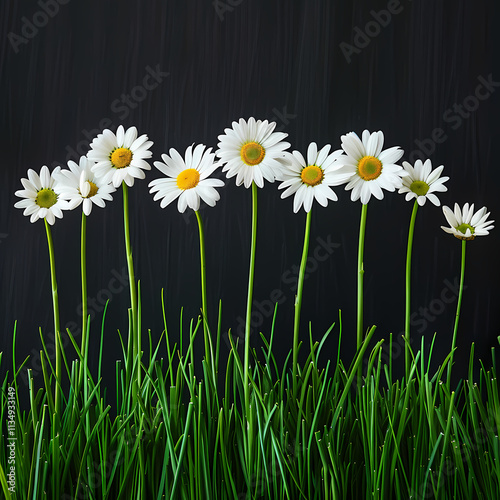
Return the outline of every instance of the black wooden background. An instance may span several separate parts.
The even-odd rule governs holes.
[[[0,6],[0,187],[0,350],[5,351],[1,371],[9,370],[14,323],[17,319],[17,362],[31,355],[28,365],[41,385],[39,326],[49,341],[53,330],[48,253],[43,222],[32,224],[13,206],[27,168],[61,165],[87,151],[90,140],[105,127],[135,126],[153,140],[154,161],[173,147],[183,152],[192,142],[217,147],[217,136],[236,119],[252,117],[277,121],[277,128],[286,132],[293,148],[305,152],[310,141],[340,147],[340,136],[350,131],[383,130],[387,147],[398,145],[405,150],[404,160],[430,157],[434,166],[445,165],[449,191],[441,196],[443,204],[474,202],[477,208],[487,205],[493,219],[500,219],[498,158],[500,73],[494,46],[498,47],[498,10],[492,1],[437,2],[430,0],[349,1],[317,0],[96,1],[58,0],[22,1],[4,0]],[[179,214],[174,203],[163,211],[148,192],[147,183],[161,174],[154,169],[131,189],[131,225],[136,274],[141,281],[144,343],[149,329],[155,342],[162,332],[161,291],[163,287],[170,337],[178,341],[181,306],[184,310],[185,332],[200,306],[198,230],[194,214]],[[310,251],[327,258],[311,259],[304,292],[301,338],[308,344],[307,323],[311,321],[313,338],[318,340],[343,311],[343,354],[348,362],[355,349],[356,263],[360,202],[353,203],[342,187],[335,188],[340,199],[326,208],[314,205]],[[258,329],[269,336],[272,302],[279,299],[274,348],[282,361],[292,343],[294,286],[302,249],[305,213],[292,213],[292,199],[280,200],[277,184],[268,184],[259,193],[253,345],[259,347]],[[413,333],[416,346],[423,334],[427,348],[437,331],[435,360],[440,363],[450,348],[460,266],[460,242],[439,229],[446,222],[441,210],[428,203],[418,212],[413,261]],[[202,208],[207,240],[209,315],[214,328],[219,299],[222,303],[222,330],[243,331],[249,256],[251,203],[250,191],[228,180],[216,208]],[[400,337],[404,323],[404,271],[407,233],[412,204],[396,193],[388,193],[383,201],[372,200],[369,204],[365,260],[365,323],[378,325],[376,338]],[[88,291],[92,316],[91,365],[95,371],[103,303],[110,298],[105,330],[105,377],[112,386],[114,360],[121,356],[117,329],[126,335],[129,292],[118,277],[126,275],[121,192],[105,210],[94,208],[88,220]],[[457,374],[466,366],[471,342],[487,365],[499,334],[499,229],[467,245],[466,285],[458,339]],[[53,227],[60,295],[61,324],[73,330],[78,340],[81,314],[79,251],[80,211],[67,212]],[[334,356],[339,331],[335,326],[323,358]],[[155,88],[145,89],[145,76],[155,74]],[[403,362],[399,345],[393,349],[397,366]],[[227,356],[227,342],[222,341],[221,356]]]

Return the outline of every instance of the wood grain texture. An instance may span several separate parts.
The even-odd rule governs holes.
[[[348,131],[383,130],[387,146],[400,145],[408,159],[427,147],[434,166],[444,164],[450,190],[440,198],[444,204],[475,202],[478,208],[486,204],[494,219],[500,219],[500,200],[498,196],[499,86],[491,86],[489,97],[473,100],[482,79],[500,81],[499,63],[492,50],[498,42],[498,10],[493,1],[448,3],[404,0],[387,2],[282,0],[100,1],[36,2],[5,0],[0,4],[0,186],[0,350],[10,350],[14,319],[18,319],[18,360],[40,348],[37,328],[51,332],[50,274],[43,223],[32,224],[13,206],[27,168],[61,165],[87,151],[90,140],[104,127],[134,126],[151,137],[155,161],[172,147],[182,151],[194,142],[217,148],[217,137],[239,117],[275,120],[295,148],[304,152],[311,141],[340,148],[340,136]],[[201,300],[199,285],[198,235],[195,217],[179,215],[174,204],[163,211],[148,193],[147,183],[161,174],[154,169],[130,191],[132,243],[137,275],[142,284],[144,333],[149,327],[155,340],[161,333],[160,289],[164,287],[171,335],[176,339],[180,306],[187,319],[197,314]],[[339,245],[325,261],[313,263],[304,289],[303,326],[311,319],[317,339],[343,310],[345,354],[351,354],[355,345],[355,270],[360,204],[350,202],[349,194],[338,187],[339,202],[314,209],[310,251],[329,240]],[[276,185],[267,185],[260,193],[255,292],[257,328],[267,333],[272,319],[265,312],[267,304],[280,291],[278,356],[290,349],[294,300],[293,281],[300,260],[305,213],[293,214],[291,200],[281,200]],[[365,260],[365,322],[378,324],[378,339],[400,334],[404,325],[404,265],[406,236],[412,206],[400,196],[392,194],[369,205]],[[223,303],[223,329],[237,328],[244,315],[250,239],[250,192],[229,180],[215,209],[202,209],[206,232],[209,308],[213,318],[219,297]],[[105,210],[94,209],[88,221],[88,295],[96,301],[92,334],[97,337],[103,299],[111,295],[105,348],[110,360],[120,355],[116,328],[125,331],[128,292],[110,293],[110,281],[125,268],[120,193]],[[465,347],[454,357],[458,365],[467,358],[470,341],[477,342],[479,357],[495,345],[500,322],[498,281],[500,233],[496,228],[488,238],[479,238],[469,245],[463,310],[458,342]],[[438,227],[445,223],[441,210],[428,204],[418,213],[414,252],[413,302],[418,321],[451,281],[459,276],[460,245]],[[61,306],[61,325],[79,324],[79,213],[68,213],[54,228]],[[436,330],[439,354],[450,348],[455,302],[414,328],[429,341]],[[347,58],[346,43],[356,50]],[[43,16],[42,4],[53,13]]]

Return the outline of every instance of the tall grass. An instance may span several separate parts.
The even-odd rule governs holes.
[[[307,361],[298,370],[297,392],[294,392],[290,354],[280,368],[272,352],[277,331],[276,311],[270,333],[262,336],[261,352],[251,349],[249,404],[251,415],[245,415],[245,373],[236,340],[230,335],[231,348],[224,366],[219,360],[221,312],[219,308],[218,329],[207,332],[217,342],[214,363],[198,357],[194,351],[195,337],[204,334],[201,317],[184,324],[183,317],[175,336],[166,329],[156,346],[149,335],[149,351],[141,363],[141,383],[136,398],[134,392],[138,360],[128,356],[126,343],[122,341],[123,358],[116,362],[116,401],[107,401],[100,371],[105,320],[100,331],[99,367],[97,374],[88,370],[88,349],[81,349],[68,331],[77,359],[69,360],[69,350],[60,346],[65,377],[69,380],[69,391],[58,386],[62,412],[55,414],[53,387],[55,370],[42,339],[41,355],[44,385],[35,387],[31,370],[27,370],[30,406],[26,411],[19,404],[21,370],[26,362],[15,365],[2,382],[0,462],[0,483],[4,498],[51,499],[260,499],[383,499],[432,498],[447,499],[498,498],[500,487],[500,406],[494,352],[490,369],[480,364],[479,377],[474,379],[474,344],[471,348],[468,377],[452,391],[443,380],[452,355],[443,360],[436,372],[431,371],[432,346],[427,354],[422,344],[409,365],[409,378],[393,379],[393,357],[384,355],[383,346],[394,340],[373,342],[374,326],[348,366],[340,359],[342,324],[332,325],[318,343],[310,329]],[[8,491],[7,407],[9,386],[16,389],[15,438],[16,494]],[[322,350],[328,336],[337,336],[339,349],[333,358]],[[248,428],[252,421],[253,445],[249,447]],[[358,369],[364,370],[361,385],[357,381]],[[138,311],[140,315],[140,291],[138,287]],[[202,377],[194,375],[201,368]]]

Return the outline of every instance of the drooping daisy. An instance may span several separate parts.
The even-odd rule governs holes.
[[[411,164],[405,161],[402,163],[404,170],[409,174],[402,179],[403,186],[398,191],[399,194],[406,193],[405,199],[409,202],[412,198],[416,198],[419,205],[423,206],[428,198],[435,206],[440,206],[440,199],[433,193],[448,191],[444,183],[450,179],[447,176],[439,178],[444,168],[442,165],[433,170],[431,160],[427,159],[423,164],[418,158],[412,168]]]
[[[57,182],[55,178],[60,170],[60,167],[56,167],[51,175],[47,166],[42,166],[39,175],[32,169],[27,170],[28,179],[22,177],[21,182],[24,188],[15,192],[15,195],[24,199],[15,203],[14,207],[24,209],[23,215],[30,216],[30,222],[33,223],[40,218],[45,218],[50,225],[54,224],[56,218],[63,218],[62,210],[68,209],[68,204],[56,191],[56,186]]]
[[[212,148],[205,150],[206,145],[200,144],[193,149],[194,145],[187,147],[184,160],[174,148],[169,150],[170,155],[162,154],[162,162],[157,161],[153,164],[168,178],[155,179],[149,183],[150,193],[157,193],[153,196],[155,201],[161,198],[160,206],[164,208],[178,197],[178,210],[182,214],[188,206],[195,211],[199,210],[200,198],[212,208],[221,197],[215,188],[224,186],[224,182],[218,179],[208,178],[221,164],[214,161],[216,155],[211,152]]]
[[[402,186],[401,177],[407,175],[403,168],[395,163],[402,157],[404,152],[397,146],[382,151],[384,137],[381,131],[375,132],[370,134],[368,130],[364,130],[361,139],[353,131],[341,137],[342,147],[346,154],[341,156],[337,161],[344,166],[339,172],[351,174],[349,181],[344,189],[351,190],[351,201],[361,200],[361,204],[367,204],[372,194],[377,199],[383,199],[383,189],[393,192],[396,189]]]
[[[78,165],[73,161],[68,161],[69,170],[63,170],[59,171],[56,177],[58,182],[56,189],[63,199],[68,200],[69,209],[74,209],[83,203],[83,211],[86,216],[90,215],[93,203],[102,208],[105,208],[105,201],[112,201],[112,194],[116,189],[111,183],[104,183],[102,178],[98,178],[92,171],[92,167],[96,164],[85,156],[81,156]]]
[[[138,137],[138,133],[136,127],[131,127],[125,132],[123,126],[120,125],[117,130],[116,135],[110,130],[106,129],[94,139],[90,145],[91,149],[87,154],[87,158],[97,163],[91,168],[97,178],[101,178],[105,184],[112,182],[115,188],[119,187],[123,181],[131,188],[134,183],[134,179],[144,179],[145,175],[143,170],[150,170],[151,166],[144,160],[151,157],[152,153],[149,149],[153,144],[145,134]]]
[[[256,120],[252,117],[247,122],[242,118],[237,122],[232,122],[232,128],[225,128],[225,134],[218,137],[220,141],[216,153],[225,165],[222,171],[227,172],[227,178],[236,177],[236,186],[243,184],[248,189],[254,181],[257,187],[263,188],[264,180],[272,182],[278,177],[283,166],[281,162],[284,151],[291,145],[283,140],[288,134],[281,132],[273,132],[276,126],[275,122]]]
[[[484,206],[474,214],[474,203],[470,207],[467,202],[462,209],[455,203],[453,212],[448,206],[443,206],[443,212],[450,227],[440,226],[444,231],[455,236],[457,238],[463,240],[472,240],[477,236],[489,235],[489,230],[494,228],[493,221],[487,221],[487,218],[490,214]]]
[[[329,153],[332,146],[326,145],[319,152],[317,146],[313,141],[308,147],[307,162],[299,151],[293,151],[288,167],[282,170],[282,178],[283,182],[279,185],[279,189],[287,188],[281,195],[281,198],[285,198],[295,193],[293,209],[296,214],[302,205],[307,213],[311,210],[314,199],[321,205],[326,207],[329,200],[337,201],[338,197],[330,186],[340,185],[349,178],[351,174],[338,174],[337,170],[341,167],[336,166],[335,161],[342,153],[342,149]]]

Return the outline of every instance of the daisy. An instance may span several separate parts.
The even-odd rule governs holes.
[[[153,144],[145,134],[139,137],[136,127],[131,127],[125,132],[123,126],[120,125],[117,130],[116,135],[110,130],[106,129],[94,139],[90,145],[91,149],[87,154],[87,158],[97,163],[91,168],[97,178],[101,178],[104,184],[112,182],[116,189],[124,182],[131,188],[134,183],[134,179],[144,179],[145,175],[143,170],[151,170],[150,166],[144,159],[149,158],[153,155],[149,149]]]
[[[57,193],[64,199],[68,200],[69,209],[74,209],[83,203],[83,211],[86,216],[90,215],[94,203],[103,209],[105,206],[105,201],[112,201],[111,193],[115,191],[115,187],[111,184],[103,182],[102,178],[97,178],[92,169],[95,163],[82,155],[79,161],[79,165],[72,161],[68,161],[69,170],[61,170],[56,176],[58,183],[56,189]]]
[[[335,164],[335,160],[342,154],[342,150],[338,150],[329,154],[331,146],[326,144],[319,152],[316,143],[312,142],[307,149],[307,162],[299,151],[293,151],[288,168],[282,170],[281,178],[284,182],[279,185],[279,189],[287,188],[281,195],[281,198],[285,198],[295,193],[293,209],[296,214],[302,205],[307,213],[311,210],[314,199],[321,205],[326,207],[329,200],[337,201],[338,197],[330,186],[342,184],[349,178],[351,174],[337,174],[338,168]]]
[[[440,201],[434,193],[448,191],[444,184],[450,177],[439,177],[444,169],[442,165],[433,170],[432,169],[431,159],[427,159],[423,164],[421,160],[416,160],[413,168],[409,162],[403,161],[403,169],[409,174],[402,179],[403,186],[398,191],[399,194],[406,193],[405,199],[408,201],[415,197],[420,206],[424,205],[427,199],[436,206],[440,206]]]
[[[428,158],[423,164],[420,159],[415,162],[414,166],[407,162],[403,162],[403,167],[407,175],[402,180],[402,187],[398,188],[400,194],[406,193],[405,201],[415,200],[409,226],[407,252],[406,269],[405,314],[405,372],[407,380],[410,375],[411,362],[413,354],[410,346],[411,342],[411,265],[414,230],[417,212],[419,206],[423,206],[428,198],[436,206],[440,206],[440,201],[434,193],[448,191],[444,184],[450,177],[439,177],[445,167],[439,166],[433,172],[431,162]]]
[[[45,218],[50,225],[54,224],[56,218],[63,218],[62,210],[68,209],[68,204],[56,191],[56,177],[61,167],[56,167],[51,175],[47,166],[42,166],[39,175],[32,169],[27,170],[28,179],[22,177],[21,182],[24,188],[15,192],[15,195],[24,199],[15,203],[15,207],[24,209],[23,215],[30,216],[30,222],[33,223],[40,218]]]
[[[448,206],[443,206],[443,211],[448,223],[450,224],[450,227],[440,226],[444,231],[453,235],[457,238],[463,240],[472,240],[477,236],[488,235],[490,230],[495,227],[491,224],[495,221],[486,221],[491,212],[486,213],[486,207],[482,208],[474,214],[474,203],[469,207],[467,202],[461,210],[456,202],[453,211]]]
[[[225,128],[225,135],[220,135],[216,154],[225,164],[222,172],[227,172],[227,178],[236,177],[236,186],[243,184],[248,189],[254,181],[258,187],[262,188],[264,184],[264,179],[272,183],[278,177],[283,166],[282,162],[284,150],[290,147],[289,143],[281,141],[288,135],[282,132],[273,132],[276,126],[275,122],[256,120],[252,116],[247,122],[243,119],[232,123],[232,128]]]
[[[356,133],[351,132],[346,135],[341,136],[342,148],[346,153],[337,160],[344,168],[338,172],[351,174],[345,189],[352,190],[351,197],[352,202],[361,199],[361,204],[367,204],[372,195],[379,200],[383,199],[382,188],[392,192],[402,186],[401,177],[408,174],[396,162],[401,158],[404,152],[397,146],[382,151],[384,137],[381,131],[371,133],[364,129],[361,140]]]
[[[215,188],[224,186],[224,182],[218,179],[208,178],[220,165],[219,161],[214,163],[215,154],[211,153],[212,147],[205,151],[206,145],[199,144],[193,149],[194,145],[187,147],[184,160],[174,148],[170,149],[170,156],[162,154],[162,162],[157,161],[153,164],[168,178],[156,179],[149,183],[150,193],[157,193],[153,196],[155,201],[161,198],[160,206],[164,208],[178,197],[178,210],[182,214],[188,206],[198,212],[200,204],[200,198],[212,208],[221,197]]]

